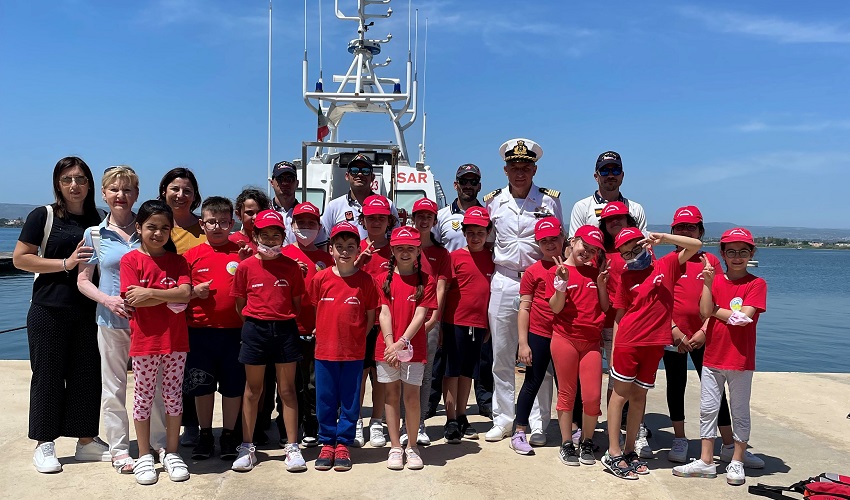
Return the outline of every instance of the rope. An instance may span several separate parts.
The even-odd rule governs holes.
[[[19,327],[9,329],[1,330],[0,329],[0,334],[8,333],[11,332],[24,329],[26,328],[26,326],[23,326]]]

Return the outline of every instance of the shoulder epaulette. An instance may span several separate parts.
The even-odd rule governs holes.
[[[492,200],[493,198],[501,193],[502,189],[500,188],[494,190],[483,197],[484,202],[488,202]]]
[[[560,194],[560,192],[556,190],[541,187],[538,191],[553,198],[559,198]]]

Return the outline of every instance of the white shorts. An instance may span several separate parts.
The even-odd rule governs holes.
[[[378,382],[383,383],[391,383],[399,380],[410,385],[421,386],[425,370],[425,364],[420,362],[411,363],[401,362],[399,368],[394,368],[385,362],[377,361],[377,372]]]

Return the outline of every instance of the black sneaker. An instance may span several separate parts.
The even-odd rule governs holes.
[[[477,430],[470,424],[466,415],[459,415],[457,419],[458,423],[460,427],[460,431],[463,437],[463,438],[474,440],[480,439]]]
[[[223,430],[219,440],[220,452],[220,458],[223,460],[231,461],[236,459],[238,455],[237,445],[241,443],[241,439],[237,440],[234,435],[233,431],[227,430]]]
[[[578,455],[575,447],[571,440],[561,445],[559,452],[559,457],[562,463],[566,465],[573,466],[577,466],[580,464]]]
[[[334,470],[339,472],[346,471],[350,470],[352,467],[352,463],[348,449],[345,445],[341,444],[337,444],[334,450],[334,462],[333,466]]]
[[[214,452],[214,437],[211,429],[207,428],[205,429],[201,428],[200,431],[197,444],[192,451],[192,459],[199,460],[204,460],[210,458]]]
[[[452,444],[459,444],[462,438],[462,434],[457,420],[448,420],[444,428],[444,436],[447,443]]]
[[[329,445],[323,445],[321,449],[320,453],[314,463],[314,469],[322,471],[328,470],[332,468],[334,464],[334,459],[335,451],[333,446]]]
[[[594,454],[594,445],[591,439],[586,439],[580,443],[580,455],[579,460],[581,464],[588,465],[594,465],[596,461]]]

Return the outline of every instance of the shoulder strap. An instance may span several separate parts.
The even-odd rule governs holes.
[[[756,485],[752,485],[748,487],[748,492],[751,494],[771,498],[777,500],[789,499],[790,497],[783,494],[782,491],[790,491],[791,488],[771,486],[759,483]]]
[[[540,192],[551,197],[552,198],[559,198],[560,195],[560,191],[555,190],[542,187],[540,188],[539,189],[539,193]]]
[[[91,231],[92,246],[95,250],[95,253],[99,255],[100,251],[101,237],[100,230],[100,226],[94,226]]]
[[[43,236],[41,244],[38,250],[38,255],[43,257],[44,256],[47,243],[50,233],[52,230],[54,219],[54,213],[52,205],[49,204],[44,206],[46,210],[47,214],[43,231]],[[34,273],[34,282],[39,277],[40,273]]]
[[[486,203],[490,201],[496,196],[501,193],[502,189],[498,188],[485,195],[483,198],[484,202]]]

